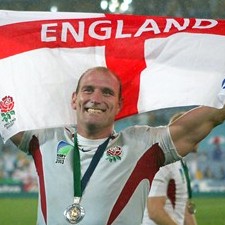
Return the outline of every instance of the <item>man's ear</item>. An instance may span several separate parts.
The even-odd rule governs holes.
[[[121,99],[118,104],[118,107],[117,114],[120,112],[123,106],[123,102],[122,99]]]
[[[76,92],[73,92],[71,102],[72,109],[76,110],[76,98],[77,100]]]

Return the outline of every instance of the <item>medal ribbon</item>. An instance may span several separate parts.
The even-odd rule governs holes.
[[[76,134],[74,137],[74,158],[73,156],[74,161],[73,166],[73,173],[74,189],[74,197],[80,197],[82,196],[81,185],[81,170],[80,155],[78,147],[77,136]]]
[[[186,164],[186,162],[185,162],[181,159],[182,166],[184,170],[185,175],[187,183],[188,193],[189,199],[193,198],[192,197],[192,194],[191,185],[189,173],[188,168]]]
[[[90,164],[87,169],[81,181],[81,166],[79,149],[78,148],[77,135],[75,135],[74,140],[74,161],[73,165],[74,181],[74,197],[81,197],[84,190],[85,189],[90,178],[99,162],[106,148],[111,137],[111,136],[97,148],[97,150],[92,159]]]

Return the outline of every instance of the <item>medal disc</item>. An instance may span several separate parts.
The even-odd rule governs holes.
[[[67,208],[66,209],[64,212],[64,215],[68,222],[70,222],[72,224],[76,224],[80,222],[83,218],[85,214],[84,208],[78,204],[75,203],[73,204]]]
[[[194,203],[190,201],[188,203],[188,207],[187,205],[189,213],[191,214],[195,214],[196,212],[196,208],[195,203]]]

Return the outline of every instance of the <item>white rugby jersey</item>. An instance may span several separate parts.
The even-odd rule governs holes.
[[[88,183],[81,200],[81,204],[85,210],[85,216],[79,225],[136,225],[141,224],[144,210],[150,186],[151,181],[158,170],[165,160],[166,163],[173,162],[180,158],[177,153],[171,139],[168,127],[161,127],[155,128],[147,126],[133,126],[113,136],[110,140],[106,149]],[[53,129],[41,130],[34,132],[26,132],[21,143],[20,148],[29,151],[33,156],[38,175],[39,184],[38,225],[69,225],[63,214],[66,208],[73,203],[74,194],[73,181],[73,135],[75,131],[73,128],[59,129]],[[82,175],[84,173],[92,158],[96,150],[86,151],[80,151]]]
[[[165,209],[168,213],[179,225],[183,225],[184,221],[185,209],[188,198],[187,180],[186,179],[184,170],[181,161],[177,161],[177,162],[161,167],[154,177],[149,194],[149,197],[167,196],[166,204],[165,205]],[[143,221],[142,225],[156,225],[156,223],[150,219],[149,220],[147,209],[146,207],[144,214]]]

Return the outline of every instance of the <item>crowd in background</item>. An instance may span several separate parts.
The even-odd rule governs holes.
[[[67,11],[72,12],[85,12],[108,13],[124,13],[128,14],[151,15],[186,17],[211,18],[225,18],[224,7],[225,9],[225,0],[191,0],[193,1],[185,0],[172,0],[168,1],[164,0],[103,0],[96,1],[90,0],[69,0],[65,1],[59,0],[22,0],[18,1],[12,0],[0,0],[0,9],[7,10],[39,11],[59,11],[63,12]]]
[[[37,192],[37,182],[36,173],[32,157],[27,155],[21,151],[19,151],[11,141],[8,141],[4,144],[1,140],[0,145],[0,187],[5,185],[11,185],[16,184],[21,186],[21,191],[24,192]],[[3,190],[0,189],[0,193],[7,191],[3,188]]]

